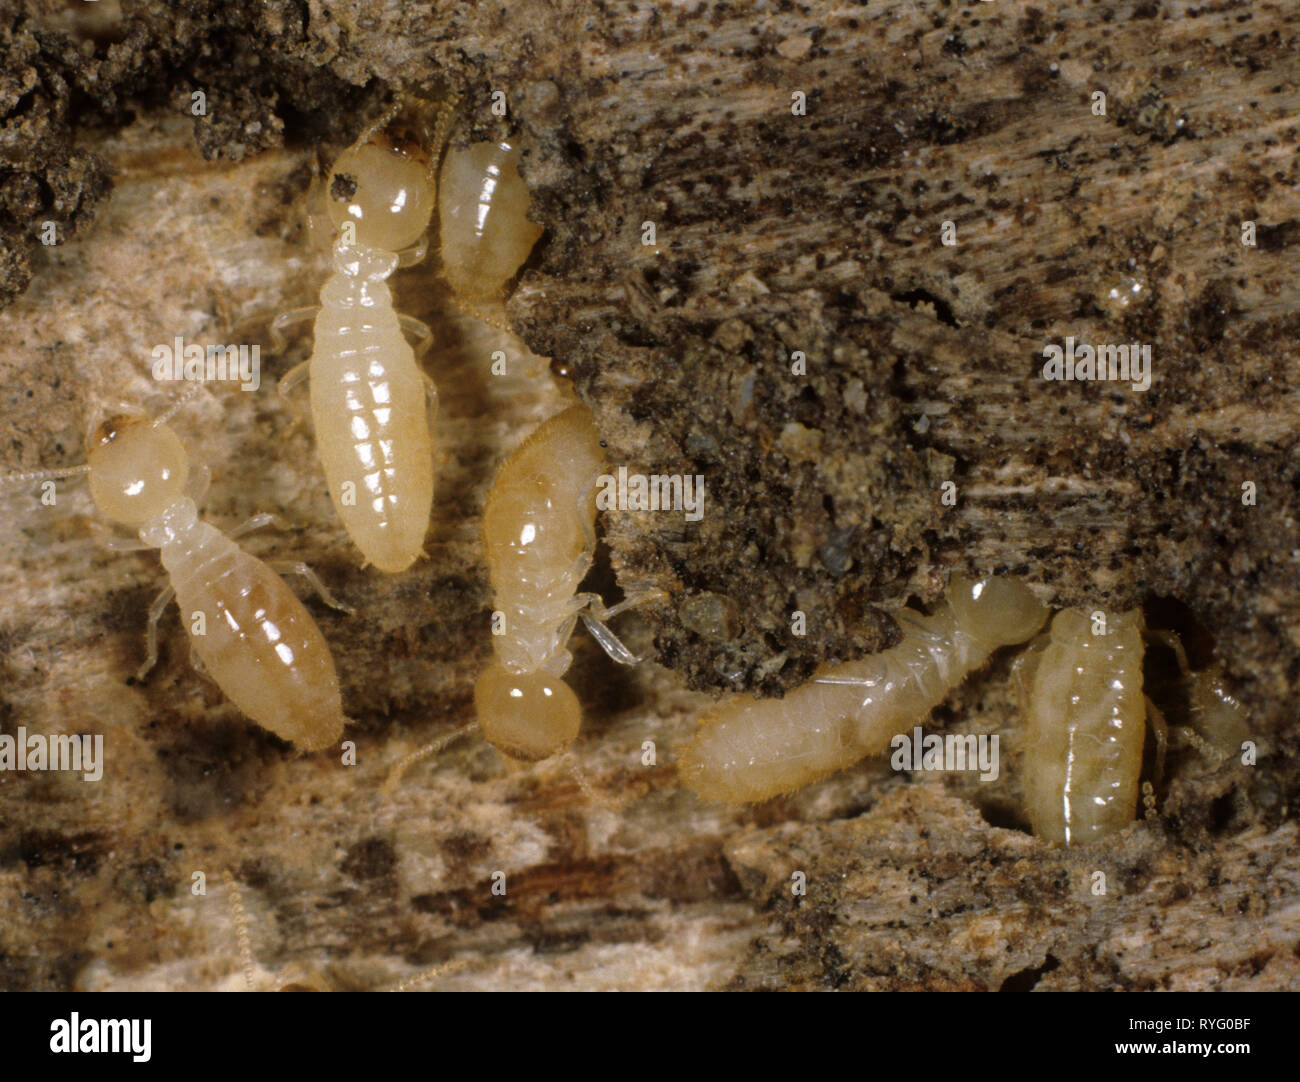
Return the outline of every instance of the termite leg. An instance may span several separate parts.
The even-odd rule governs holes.
[[[283,353],[287,345],[288,341],[283,332],[286,327],[314,318],[320,312],[320,305],[299,307],[282,312],[273,319],[269,331],[272,344],[272,351],[277,354]]]
[[[411,316],[399,314],[398,319],[403,332],[413,340],[411,344],[417,360],[421,359],[428,350],[432,342],[433,335],[431,330],[427,324]]]
[[[190,663],[191,667],[198,675],[215,683],[216,683],[197,651],[191,639],[190,652]]]
[[[279,381],[277,385],[277,393],[288,406],[294,419],[292,427],[304,426],[309,415],[307,409],[300,403],[293,400],[291,396],[298,387],[310,377],[310,359],[301,362],[290,369]]]
[[[158,658],[158,641],[157,626],[167,606],[175,597],[175,589],[169,584],[157,596],[150,607],[146,632],[147,653],[145,662],[137,672],[136,677],[137,682],[142,682],[155,665]]]
[[[391,796],[407,770],[418,761],[438,753],[449,744],[463,736],[478,729],[476,722],[453,731],[406,755],[393,766],[380,789],[382,795]]]
[[[1046,631],[1038,639],[1019,655],[1013,663],[1011,671],[1017,704],[1022,721],[1027,723],[1029,715],[1030,690],[1043,652],[1048,644]]]
[[[649,601],[661,599],[666,596],[661,589],[648,589],[630,593],[623,601],[609,608],[605,607],[601,598],[593,593],[579,594],[574,597],[574,606],[581,606],[579,614],[589,631],[611,659],[623,664],[631,665],[638,664],[641,659],[630,651],[605,623],[622,612]]]
[[[429,430],[433,431],[435,426],[438,407],[438,389],[433,380],[426,373],[421,372],[425,390],[426,422]],[[441,461],[446,455],[440,448],[436,456]]]
[[[1156,744],[1156,759],[1154,771],[1154,779],[1156,786],[1162,782],[1165,762],[1168,745],[1168,726],[1162,713],[1149,697],[1144,696],[1147,714],[1150,721]]]
[[[98,544],[111,551],[124,553],[144,550],[155,547],[144,542],[137,537],[123,537],[113,532],[111,528],[98,521],[92,520],[90,524],[90,529]]]
[[[310,369],[310,359],[299,363],[289,370],[280,380],[277,385],[277,393],[287,401],[297,387],[309,377]]]
[[[668,596],[666,592],[656,587],[634,588],[628,591],[624,600],[611,607],[606,607],[599,595],[592,593],[576,594],[573,600],[574,608],[586,608],[596,620],[607,621],[630,609],[652,601],[665,600]]]
[[[332,248],[334,241],[334,227],[327,210],[326,191],[323,175],[328,175],[329,169],[322,166],[319,147],[311,159],[312,173],[312,180],[309,186],[305,207],[308,241],[311,248],[316,251],[327,251]]]
[[[287,531],[291,529],[290,523],[272,512],[262,512],[256,514],[240,525],[229,531],[227,536],[232,539],[236,539],[272,524],[276,529]]]
[[[303,561],[268,561],[267,566],[281,575],[296,574],[304,578],[322,600],[332,608],[350,614],[355,613],[355,609],[335,598],[312,568]]]
[[[1166,630],[1152,630],[1148,629],[1146,633],[1149,638],[1174,652],[1181,673],[1184,678],[1190,677],[1192,670],[1184,647],[1179,636],[1174,632]]]

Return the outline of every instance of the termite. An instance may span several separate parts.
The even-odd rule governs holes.
[[[1149,629],[1139,608],[1095,622],[1092,614],[1066,609],[1054,616],[1047,645],[1036,658],[1024,709],[1028,731],[1024,764],[1026,809],[1035,834],[1056,845],[1092,842],[1124,827],[1135,818],[1139,794],[1148,789],[1147,812],[1153,812],[1154,785],[1141,783],[1146,732],[1149,726],[1155,739],[1154,784],[1161,783],[1169,732],[1163,714],[1143,692],[1143,660],[1147,638],[1173,651],[1187,688],[1192,721],[1210,739],[1208,744],[1192,731],[1186,731],[1191,742],[1221,759],[1248,736],[1242,706],[1226,692],[1218,669],[1193,673],[1179,636],[1170,631]]]
[[[1029,640],[1042,627],[1048,612],[1026,585],[1012,578],[988,577],[974,582],[954,575],[944,600],[930,616],[904,609],[897,619],[904,636],[895,647],[853,662],[823,667],[812,680],[779,699],[729,698],[707,714],[679,763],[679,774],[701,797],[735,803],[759,801],[799,788],[887,749],[893,737],[923,720],[967,675],[981,667],[996,649]]]
[[[530,194],[518,170],[519,148],[506,141],[477,143],[445,153],[438,189],[441,254],[445,278],[471,315],[498,326],[504,326],[504,312],[500,311],[508,283],[517,273],[544,230],[528,218]]]
[[[1051,624],[1049,640],[1037,660],[1025,706],[1026,742],[1023,766],[1026,808],[1034,834],[1053,844],[1073,845],[1093,841],[1124,827],[1136,818],[1148,706],[1143,691],[1144,624],[1140,610],[1108,615],[1104,634],[1097,634],[1090,613],[1068,608],[1057,613]]]
[[[1140,792],[1150,790],[1146,811],[1153,811],[1154,786],[1141,782],[1146,731],[1149,725],[1155,738],[1154,782],[1160,784],[1169,734],[1163,715],[1143,691],[1143,659],[1146,639],[1157,641],[1173,652],[1186,685],[1191,721],[1197,730],[1182,730],[1189,741],[1203,752],[1220,761],[1240,748],[1249,735],[1242,705],[1227,692],[1218,668],[1193,673],[1180,639],[1174,632],[1148,629],[1140,609],[1108,617],[1101,634],[1088,613],[1064,609],[1052,621],[1049,641],[1035,661],[1025,708],[1027,739],[1024,767],[1026,808],[1035,834],[1056,845],[1081,844],[1107,836],[1134,821]]]
[[[337,743],[345,725],[338,680],[331,654],[315,621],[273,568],[242,550],[233,538],[277,520],[272,515],[257,515],[228,536],[199,518],[188,453],[168,421],[176,406],[155,421],[128,413],[112,414],[94,427],[87,443],[87,465],[66,469],[19,474],[5,480],[24,483],[87,473],[91,495],[98,510],[108,519],[138,532],[138,548],[157,548],[171,581],[149,608],[148,657],[136,677],[142,680],[157,660],[157,624],[173,597],[185,615],[193,653],[218,685],[244,714],[279,737],[311,752]],[[302,575],[328,604],[344,610],[305,563],[293,562],[277,569]]]
[[[594,418],[585,406],[574,405],[543,422],[501,466],[487,500],[483,521],[483,537],[495,604],[493,635],[495,657],[476,681],[474,696],[477,726],[487,740],[510,759],[534,762],[554,756],[572,742],[581,728],[582,712],[577,696],[563,679],[573,659],[566,645],[580,617],[604,650],[617,662],[634,665],[638,660],[604,623],[621,612],[656,595],[655,591],[629,591],[624,601],[607,609],[597,594],[576,592],[592,564],[596,543],[596,487],[606,464]],[[389,789],[409,764],[476,727],[468,726],[401,760],[389,778]]]
[[[421,554],[433,502],[433,423],[438,395],[433,383],[421,370],[403,331],[413,336],[422,355],[433,338],[427,325],[396,312],[386,280],[397,268],[418,262],[426,252],[426,232],[434,204],[434,166],[442,144],[449,107],[443,108],[428,150],[415,138],[394,139],[383,133],[397,112],[393,108],[371,126],[335,162],[327,184],[328,213],[338,231],[333,248],[334,271],[321,290],[321,306],[283,313],[273,321],[272,334],[277,350],[284,345],[282,330],[290,323],[315,314],[313,355],[286,375],[279,388],[287,394],[304,376],[310,377],[312,423],[331,498],[347,532],[369,564],[392,574],[407,569]]]

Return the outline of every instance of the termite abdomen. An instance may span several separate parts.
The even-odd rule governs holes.
[[[500,301],[510,279],[514,277],[544,230],[527,217],[531,195],[518,170],[519,149],[505,142],[485,142],[447,151],[439,180],[439,224],[444,275],[457,294],[471,301],[485,302]]]
[[[1058,613],[1052,621],[1049,642],[1039,658],[1029,694],[1024,769],[1026,808],[1035,834],[1055,844],[1077,844],[1095,840],[1124,827],[1136,817],[1145,733],[1146,707],[1143,691],[1143,625],[1140,610],[1110,616],[1105,634],[1095,634],[1090,614],[1068,608]]]

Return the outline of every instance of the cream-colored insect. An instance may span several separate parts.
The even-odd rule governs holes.
[[[439,180],[439,227],[444,276],[470,314],[497,325],[504,325],[503,297],[508,286],[544,230],[528,218],[530,194],[518,171],[519,149],[505,141],[479,143],[446,152]]]
[[[1144,627],[1140,610],[1108,616],[1104,634],[1096,634],[1091,614],[1068,608],[1056,614],[1051,624],[1049,641],[1036,662],[1026,708],[1025,756],[1023,765],[1026,809],[1035,834],[1054,844],[1077,844],[1096,840],[1132,822],[1137,810],[1147,711],[1143,688]]]
[[[258,515],[229,536],[199,519],[195,498],[187,493],[190,458],[164,416],[153,422],[139,416],[117,414],[97,425],[87,443],[87,466],[18,475],[10,480],[29,482],[87,472],[93,502],[107,518],[138,532],[142,548],[158,548],[171,582],[151,605],[148,627],[148,657],[138,676],[142,679],[157,660],[157,624],[173,596],[179,604],[194,654],[226,695],[251,719],[306,751],[319,750],[339,741],[344,724],[338,680],[330,652],[313,618],[271,567],[242,550],[231,538],[274,521],[271,515]],[[329,604],[341,608],[306,564],[295,562],[278,569],[303,575]]]
[[[428,326],[395,311],[386,280],[396,268],[418,262],[426,252],[425,235],[434,203],[433,165],[441,145],[447,112],[444,108],[427,154],[415,139],[393,140],[382,133],[395,114],[388,112],[337,159],[328,180],[328,212],[338,231],[333,250],[334,272],[322,288],[320,310],[302,309],[278,316],[271,328],[278,348],[284,342],[280,332],[289,323],[316,312],[313,357],[287,374],[280,387],[286,392],[309,374],[313,423],[330,496],[347,531],[368,562],[384,572],[402,572],[420,556],[433,502],[433,419],[436,412],[436,388],[417,364],[415,351],[403,335],[404,329],[416,339],[421,354],[432,340]]]
[[[595,547],[595,489],[606,464],[594,420],[585,406],[573,406],[545,421],[502,465],[488,498],[483,521],[483,535],[501,634],[493,635],[496,658],[478,678],[474,698],[479,727],[490,743],[512,758],[533,761],[554,755],[578,735],[582,713],[578,699],[562,678],[572,660],[566,645],[579,615],[612,659],[629,665],[638,661],[602,622],[645,598],[636,595],[608,610],[597,595],[576,593],[591,565]]]
[[[702,797],[736,803],[762,800],[793,790],[887,749],[893,737],[923,720],[968,674],[982,666],[996,649],[1030,639],[1044,623],[1048,611],[1025,585],[1014,579],[991,577],[974,582],[954,575],[944,602],[928,617],[905,609],[897,618],[904,635],[898,646],[850,663],[822,668],[812,680],[778,700],[733,696],[705,715],[696,738],[683,754],[678,773]]]
[[[580,702],[563,678],[572,660],[566,645],[579,616],[612,659],[627,665],[638,661],[603,622],[655,595],[652,591],[629,591],[626,600],[607,610],[598,595],[576,591],[592,564],[595,547],[595,490],[605,463],[594,419],[584,405],[568,408],[544,422],[502,465],[489,495],[483,519],[483,535],[496,608],[493,618],[495,657],[476,682],[474,697],[477,721],[400,760],[385,786],[389,792],[408,766],[476,728],[505,755],[515,760],[538,761],[559,753],[578,735],[582,717]],[[591,798],[595,795],[579,774],[579,782]]]
[[[1023,765],[1026,809],[1035,834],[1056,845],[1087,844],[1121,829],[1135,819],[1140,792],[1147,789],[1147,811],[1154,813],[1154,786],[1141,784],[1147,725],[1155,736],[1155,785],[1161,781],[1168,738],[1165,719],[1143,691],[1144,638],[1156,639],[1174,652],[1187,685],[1192,721],[1209,742],[1189,731],[1191,741],[1219,759],[1239,748],[1248,734],[1241,705],[1227,693],[1218,670],[1193,673],[1179,638],[1171,632],[1148,630],[1139,608],[1096,623],[1090,613],[1064,609],[1053,618],[1048,643],[1034,661],[1026,712],[1026,745]]]

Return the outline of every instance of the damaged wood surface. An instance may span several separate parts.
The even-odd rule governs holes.
[[[215,471],[205,515],[226,527],[272,509],[295,525],[248,541],[254,552],[307,560],[358,612],[350,618],[311,603],[339,666],[358,764],[298,755],[242,718],[190,665],[181,626],[169,615],[159,669],[137,686],[146,608],[162,582],[155,555],[111,553],[95,543],[86,495],[69,484],[47,508],[28,490],[3,495],[0,734],[104,732],[105,779],[0,772],[0,988],[243,987],[224,870],[233,870],[249,917],[257,986],[382,987],[451,961],[436,987],[1282,988],[1300,986],[1300,861],[1296,847],[1297,535],[1296,270],[1300,260],[1296,32],[1284,3],[1116,3],[1059,9],[1013,2],[594,7],[357,2],[132,5],[95,28],[35,0],[0,30],[4,167],[0,172],[0,354],[8,468],[76,465],[90,412],[116,399],[162,407],[172,394],[149,376],[156,343],[255,341],[265,350],[261,389],[205,391],[177,421],[194,454]],[[1146,602],[1151,622],[1183,633],[1197,666],[1221,665],[1262,744],[1259,766],[1219,763],[1177,741],[1158,817],[1084,850],[1053,851],[1028,835],[1019,806],[1019,718],[1006,654],[939,710],[931,726],[1004,737],[1000,778],[896,773],[874,762],[755,809],[703,805],[677,786],[672,757],[715,692],[796,687],[819,663],[888,646],[898,606],[937,599],[951,570],[1025,574],[1051,604],[1118,610]],[[508,304],[514,338],[455,311],[433,257],[393,279],[399,309],[431,322],[437,343],[425,367],[442,391],[438,485],[427,559],[400,577],[361,571],[331,511],[309,429],[270,387],[307,349],[266,355],[274,313],[313,301],[328,265],[301,225],[313,158],[338,151],[393,90],[464,96],[457,141],[514,133],[544,235]],[[491,652],[479,518],[496,466],[572,390],[597,414],[613,464],[705,477],[705,516],[609,511],[594,589],[657,585],[670,597],[617,625],[648,664],[624,671],[579,637],[570,680],[588,713],[573,759],[608,805],[590,799],[561,761],[518,770],[473,736],[413,770],[390,798],[378,787],[403,753],[470,720],[472,680]],[[1066,340],[1152,345],[1151,389],[1042,381],[1042,350]],[[1186,721],[1186,696],[1157,670],[1151,681],[1175,726]],[[53,248],[32,238],[49,217],[68,225]],[[509,354],[510,376],[489,374],[494,349]],[[505,91],[509,119],[492,116],[491,91]]]

